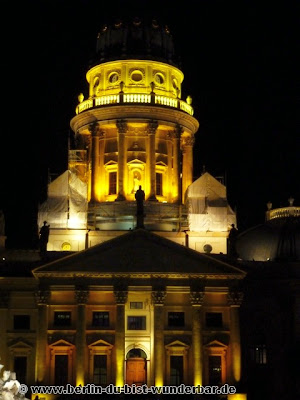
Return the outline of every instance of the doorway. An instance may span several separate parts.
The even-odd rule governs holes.
[[[146,354],[143,350],[139,349],[133,349],[128,352],[127,356],[126,365],[126,383],[129,385],[136,384],[134,385],[140,386],[147,383],[147,369],[146,358],[147,358]]]

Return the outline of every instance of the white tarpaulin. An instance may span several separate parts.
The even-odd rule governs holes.
[[[226,194],[226,187],[211,175],[206,172],[188,187],[186,197],[186,202],[188,209],[189,231],[200,232],[213,231],[217,232],[224,231],[228,231],[231,227],[232,222],[236,225],[236,216],[227,201]]]
[[[87,223],[87,185],[78,178],[75,174],[68,170],[67,170],[48,185],[48,197],[46,201],[40,205],[38,215],[38,222],[39,228],[43,225],[43,221],[46,221],[53,228],[86,229]]]

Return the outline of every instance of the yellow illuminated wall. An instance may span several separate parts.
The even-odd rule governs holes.
[[[153,89],[156,94],[174,98],[181,97],[181,86],[183,79],[183,74],[179,69],[164,63],[151,61],[133,60],[126,60],[124,61],[116,61],[104,63],[91,68],[87,73],[86,77],[89,84],[89,97],[99,97],[105,95],[117,95],[120,91],[120,85],[125,94],[149,94]]]
[[[181,87],[184,75],[178,68],[165,63],[147,60],[123,60],[103,63],[93,67],[85,74],[89,85],[89,97],[85,100],[83,95],[78,96],[79,103],[76,109],[77,116],[70,123],[75,132],[79,143],[79,149],[86,150],[86,163],[85,176],[88,183],[88,200],[94,202],[111,202],[117,200],[135,201],[135,193],[140,184],[145,192],[146,199],[154,199],[160,202],[181,202],[185,197],[185,191],[192,182],[193,170],[193,161],[192,150],[195,132],[199,124],[192,116],[191,98],[185,102],[181,98]],[[72,160],[68,167],[77,170],[83,179],[83,167]],[[185,118],[185,124],[181,124],[182,117]]]

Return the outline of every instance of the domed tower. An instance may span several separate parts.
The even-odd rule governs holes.
[[[156,20],[145,21],[136,18],[111,23],[104,26],[98,35],[96,50],[86,75],[88,86],[88,95],[86,99],[80,94],[75,116],[71,120],[70,124],[75,136],[73,148],[69,150],[68,170],[48,185],[48,198],[39,208],[39,228],[45,220],[51,225],[48,250],[82,250],[139,226],[200,252],[227,253],[227,238],[230,225],[236,222],[236,216],[227,203],[225,186],[207,173],[193,183],[193,150],[194,138],[200,124],[194,117],[190,96],[185,101],[181,99],[183,78],[175,51],[172,36],[167,26],[160,25]],[[137,203],[135,195],[140,186],[144,193],[143,212],[137,220]]]
[[[145,193],[145,215],[144,224],[147,229],[162,231],[180,231],[186,222],[182,210],[187,188],[192,183],[193,171],[193,152],[194,136],[200,124],[194,117],[190,97],[185,101],[181,99],[182,87],[184,76],[177,63],[172,36],[167,26],[162,26],[155,20],[147,22],[137,18],[125,21],[118,21],[104,26],[98,35],[95,55],[86,76],[89,87],[87,99],[80,93],[75,115],[70,124],[75,134],[76,148],[69,151],[69,170],[74,172],[83,182],[87,182],[88,218],[88,228],[98,230],[126,230],[135,228],[135,192],[141,186]]]
[[[300,207],[294,206],[294,198],[288,198],[289,206],[272,209],[272,202],[267,203],[266,219],[264,223],[253,227],[247,230],[238,236],[236,244],[237,253],[241,259],[251,261],[270,261],[291,262],[300,260]]]

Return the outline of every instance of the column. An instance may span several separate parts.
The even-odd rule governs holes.
[[[181,172],[180,163],[180,138],[182,131],[182,127],[178,125],[177,125],[175,130],[174,131],[172,137],[173,135],[173,187],[172,191],[173,195],[175,201],[177,201],[181,202],[181,180],[180,176]]]
[[[105,196],[107,193],[107,184],[105,184],[105,175],[104,162],[105,152],[106,134],[102,129],[99,133],[99,157],[98,168],[99,174],[97,180],[98,178],[98,187],[97,192],[99,197],[98,201],[105,201]]]
[[[97,184],[99,184],[99,125],[98,123],[94,123],[89,126],[89,130],[91,134],[92,138],[91,161],[91,200],[92,202],[99,201],[98,196],[97,188]]]
[[[152,293],[152,301],[154,305],[154,384],[158,387],[162,387],[164,383],[164,366],[165,368],[164,355],[165,350],[164,347],[164,314],[163,316],[164,309],[163,307],[166,294],[165,290],[154,290]]]
[[[174,197],[174,189],[172,186],[172,174],[173,170],[172,169],[173,165],[172,142],[172,133],[168,132],[166,137],[167,143],[167,148],[168,160],[167,165],[168,163],[167,176],[167,184],[163,183],[163,185],[164,195],[165,193],[169,194],[167,199],[169,202],[173,201]],[[166,193],[165,188],[167,188],[167,192]]]
[[[125,120],[118,120],[116,124],[117,125],[118,135],[118,192],[117,201],[121,201],[125,200],[124,182],[125,170],[126,149],[125,148],[125,135],[127,131],[127,124]]]
[[[202,385],[203,381],[203,351],[202,328],[202,308],[204,296],[204,292],[196,291],[191,291],[190,295],[190,299],[192,306],[192,337],[193,359],[193,382],[194,386]]]
[[[1,290],[0,293],[0,322],[1,320],[0,329],[0,364],[4,364],[4,370],[8,370],[8,363],[7,352],[8,348],[7,343],[7,323],[8,311],[10,296],[10,292],[6,290]]]
[[[240,305],[242,301],[243,297],[243,293],[237,290],[233,290],[228,293],[228,303],[230,307],[230,337],[231,359],[231,375],[233,380],[232,384],[236,385],[240,382],[241,378],[241,351],[240,328],[239,313],[240,309]]]
[[[35,379],[38,384],[47,384],[47,372],[49,368],[47,362],[48,335],[48,311],[50,296],[50,290],[40,289],[35,293],[36,297],[36,301],[38,308],[38,319],[37,334],[36,357],[36,366]]]
[[[77,304],[76,339],[76,386],[84,385],[86,381],[85,373],[87,369],[86,359],[85,355],[86,349],[86,304],[88,300],[89,291],[82,287],[75,287],[75,299]]]
[[[156,164],[155,143],[155,136],[158,125],[157,121],[152,120],[148,125],[149,148],[149,159],[148,157],[149,168],[150,190],[150,194],[148,200],[151,201],[157,201],[156,196]]]
[[[116,315],[115,338],[115,354],[116,358],[115,363],[115,368],[116,374],[115,381],[115,385],[119,387],[123,387],[125,382],[124,383],[125,370],[124,372],[125,354],[125,305],[127,301],[128,292],[125,290],[115,290],[114,292],[116,303]]]
[[[185,197],[185,193],[188,187],[193,181],[193,154],[194,136],[189,136],[184,138],[183,147],[182,173],[182,201],[184,204]]]

